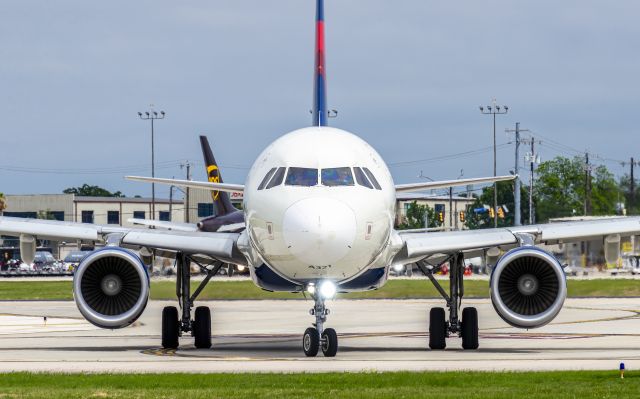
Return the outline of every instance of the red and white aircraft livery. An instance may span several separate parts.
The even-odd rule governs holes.
[[[178,224],[156,221],[136,221],[156,228],[129,228],[0,217],[0,234],[20,236],[22,255],[27,262],[33,258],[36,239],[76,240],[105,243],[104,247],[88,255],[77,268],[73,283],[75,301],[84,317],[95,325],[106,328],[120,328],[132,324],[144,310],[149,297],[149,276],[137,250],[175,257],[178,271],[177,290],[181,313],[173,306],[163,309],[162,328],[162,346],[175,349],[183,333],[191,332],[199,349],[211,347],[211,321],[209,307],[199,307],[192,313],[193,302],[212,276],[226,263],[249,267],[254,284],[266,290],[309,293],[315,302],[311,312],[316,321],[303,334],[303,351],[308,356],[316,356],[320,349],[325,356],[336,356],[339,339],[334,329],[324,327],[329,313],[324,301],[337,293],[377,289],[385,284],[391,265],[414,263],[435,284],[445,299],[449,315],[440,307],[430,309],[429,347],[443,350],[448,336],[461,336],[463,349],[476,349],[478,345],[478,317],[475,307],[462,308],[464,257],[475,257],[496,246],[506,252],[493,268],[490,283],[491,299],[498,314],[512,326],[529,329],[547,324],[559,313],[566,296],[566,278],[560,262],[535,244],[562,243],[612,235],[640,235],[640,217],[469,231],[395,231],[394,226],[396,193],[511,180],[513,176],[483,178],[395,185],[384,159],[369,145],[355,134],[327,126],[323,0],[317,0],[314,99],[312,126],[285,134],[267,147],[255,161],[243,185],[224,183],[205,138],[202,142],[209,180],[205,182],[139,177],[128,177],[133,180],[168,184],[212,191],[217,214],[196,224]],[[194,261],[208,275],[193,295],[189,289],[190,265]],[[446,263],[450,265],[450,288],[447,294],[432,276]],[[243,212],[232,207],[228,193],[243,193]]]

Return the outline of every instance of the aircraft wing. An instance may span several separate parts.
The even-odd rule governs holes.
[[[144,247],[162,250],[181,251],[190,254],[205,254],[226,262],[232,262],[238,264],[246,264],[246,260],[237,250],[236,244],[240,235],[239,233],[218,233],[175,231],[153,229],[117,227],[47,220],[0,217],[0,235],[17,236],[26,235],[35,237],[39,239],[64,240],[72,241],[76,240],[106,242],[113,235],[123,245]]]
[[[570,222],[563,222],[525,226],[489,229],[436,232],[425,232],[397,231],[404,242],[404,247],[395,259],[410,262],[411,261],[438,254],[446,254],[461,251],[483,250],[493,247],[512,247],[518,245],[523,240],[531,240],[530,244],[552,244],[574,242],[595,239],[617,234],[623,237],[635,235],[640,235],[640,217],[616,217]]]
[[[413,192],[434,189],[438,189],[476,184],[490,183],[504,181],[514,180],[517,176],[511,175],[506,176],[488,177],[441,181],[400,184],[395,186],[396,192]]]
[[[174,179],[133,176],[126,176],[125,179],[129,180],[163,184],[184,187],[207,190],[242,193],[244,190],[244,185],[236,184],[224,183],[206,182],[186,180]]]
[[[199,231],[197,225],[193,223],[182,223],[156,220],[144,219],[129,218],[127,221],[134,224],[169,230],[192,232]]]

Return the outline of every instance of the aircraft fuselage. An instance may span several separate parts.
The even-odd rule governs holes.
[[[379,260],[388,258],[395,213],[395,191],[391,174],[379,154],[363,140],[343,130],[326,127],[311,127],[294,131],[276,140],[260,154],[250,171],[245,185],[244,200],[246,231],[252,248],[257,254],[258,263],[263,262],[276,273],[287,280],[301,283],[322,279],[336,282],[347,281],[360,275],[373,266],[380,267]]]

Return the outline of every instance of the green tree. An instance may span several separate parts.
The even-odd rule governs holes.
[[[424,227],[425,213],[428,217],[428,227],[430,228],[439,227],[442,223],[438,220],[434,209],[425,204],[418,204],[416,200],[407,205],[404,222],[399,225],[397,229],[419,229]]]
[[[55,220],[55,218],[49,209],[45,211],[43,210],[41,210],[37,212],[37,219],[48,220]]]
[[[493,228],[494,224],[493,219],[488,212],[475,213],[474,209],[482,208],[486,205],[492,208],[494,201],[494,185],[483,188],[482,193],[469,208],[466,213],[465,222],[466,227],[470,229]],[[497,190],[498,206],[506,207],[506,211],[503,218],[498,218],[498,227],[514,226],[515,211],[514,184],[513,180],[506,182],[497,182]],[[529,217],[529,189],[523,184],[521,184],[521,223],[525,225]]]
[[[630,178],[629,174],[624,174],[620,179],[619,184],[619,188],[621,192],[621,198],[623,198],[626,205],[627,211],[627,215],[636,215],[640,214],[640,187],[638,187],[637,180],[634,186],[635,197],[632,201],[630,187]]]
[[[557,157],[552,160],[541,163],[538,168],[534,188],[537,221],[545,222],[552,218],[565,217],[584,214],[585,184],[585,173],[584,162],[581,157],[577,156],[571,159],[564,157]],[[600,165],[592,169],[591,188],[592,215],[606,215],[615,214],[620,191],[615,181],[613,174],[609,172],[605,166]]]
[[[126,196],[123,193],[119,191],[112,193],[109,191],[98,186],[89,185],[85,183],[80,187],[73,187],[63,190],[63,193],[68,194],[74,194],[80,196],[110,197],[115,197],[122,198]]]

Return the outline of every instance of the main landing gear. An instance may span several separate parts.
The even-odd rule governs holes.
[[[303,337],[303,351],[307,357],[315,357],[321,349],[325,357],[334,357],[338,349],[338,339],[336,331],[332,328],[324,329],[324,324],[330,312],[325,306],[325,300],[320,293],[316,291],[313,297],[315,302],[314,307],[310,310],[310,314],[315,317],[314,327],[310,327],[305,330]]]
[[[191,317],[191,312],[195,300],[208,283],[210,279],[218,273],[224,263],[218,261],[208,266],[203,265],[184,253],[177,253],[176,258],[177,273],[176,288],[176,293],[181,311],[181,316],[175,306],[168,306],[163,309],[162,318],[162,347],[168,349],[176,349],[179,345],[179,337],[186,332],[190,332],[195,339],[195,348],[211,348],[211,312],[209,307],[203,306],[196,307],[193,320]],[[190,262],[196,263],[207,275],[191,296],[190,289]]]
[[[417,263],[418,267],[432,283],[445,300],[449,313],[449,318],[447,322],[444,308],[438,307],[430,309],[429,334],[429,347],[434,350],[443,350],[446,346],[446,339],[452,335],[456,335],[462,338],[462,346],[466,351],[479,348],[478,331],[478,316],[476,308],[472,307],[463,308],[461,318],[458,317],[464,292],[463,276],[464,270],[464,257],[462,253],[457,253],[450,256],[436,266],[423,261]],[[449,276],[450,282],[449,293],[448,295],[435,278],[434,274],[448,261],[450,265]]]

